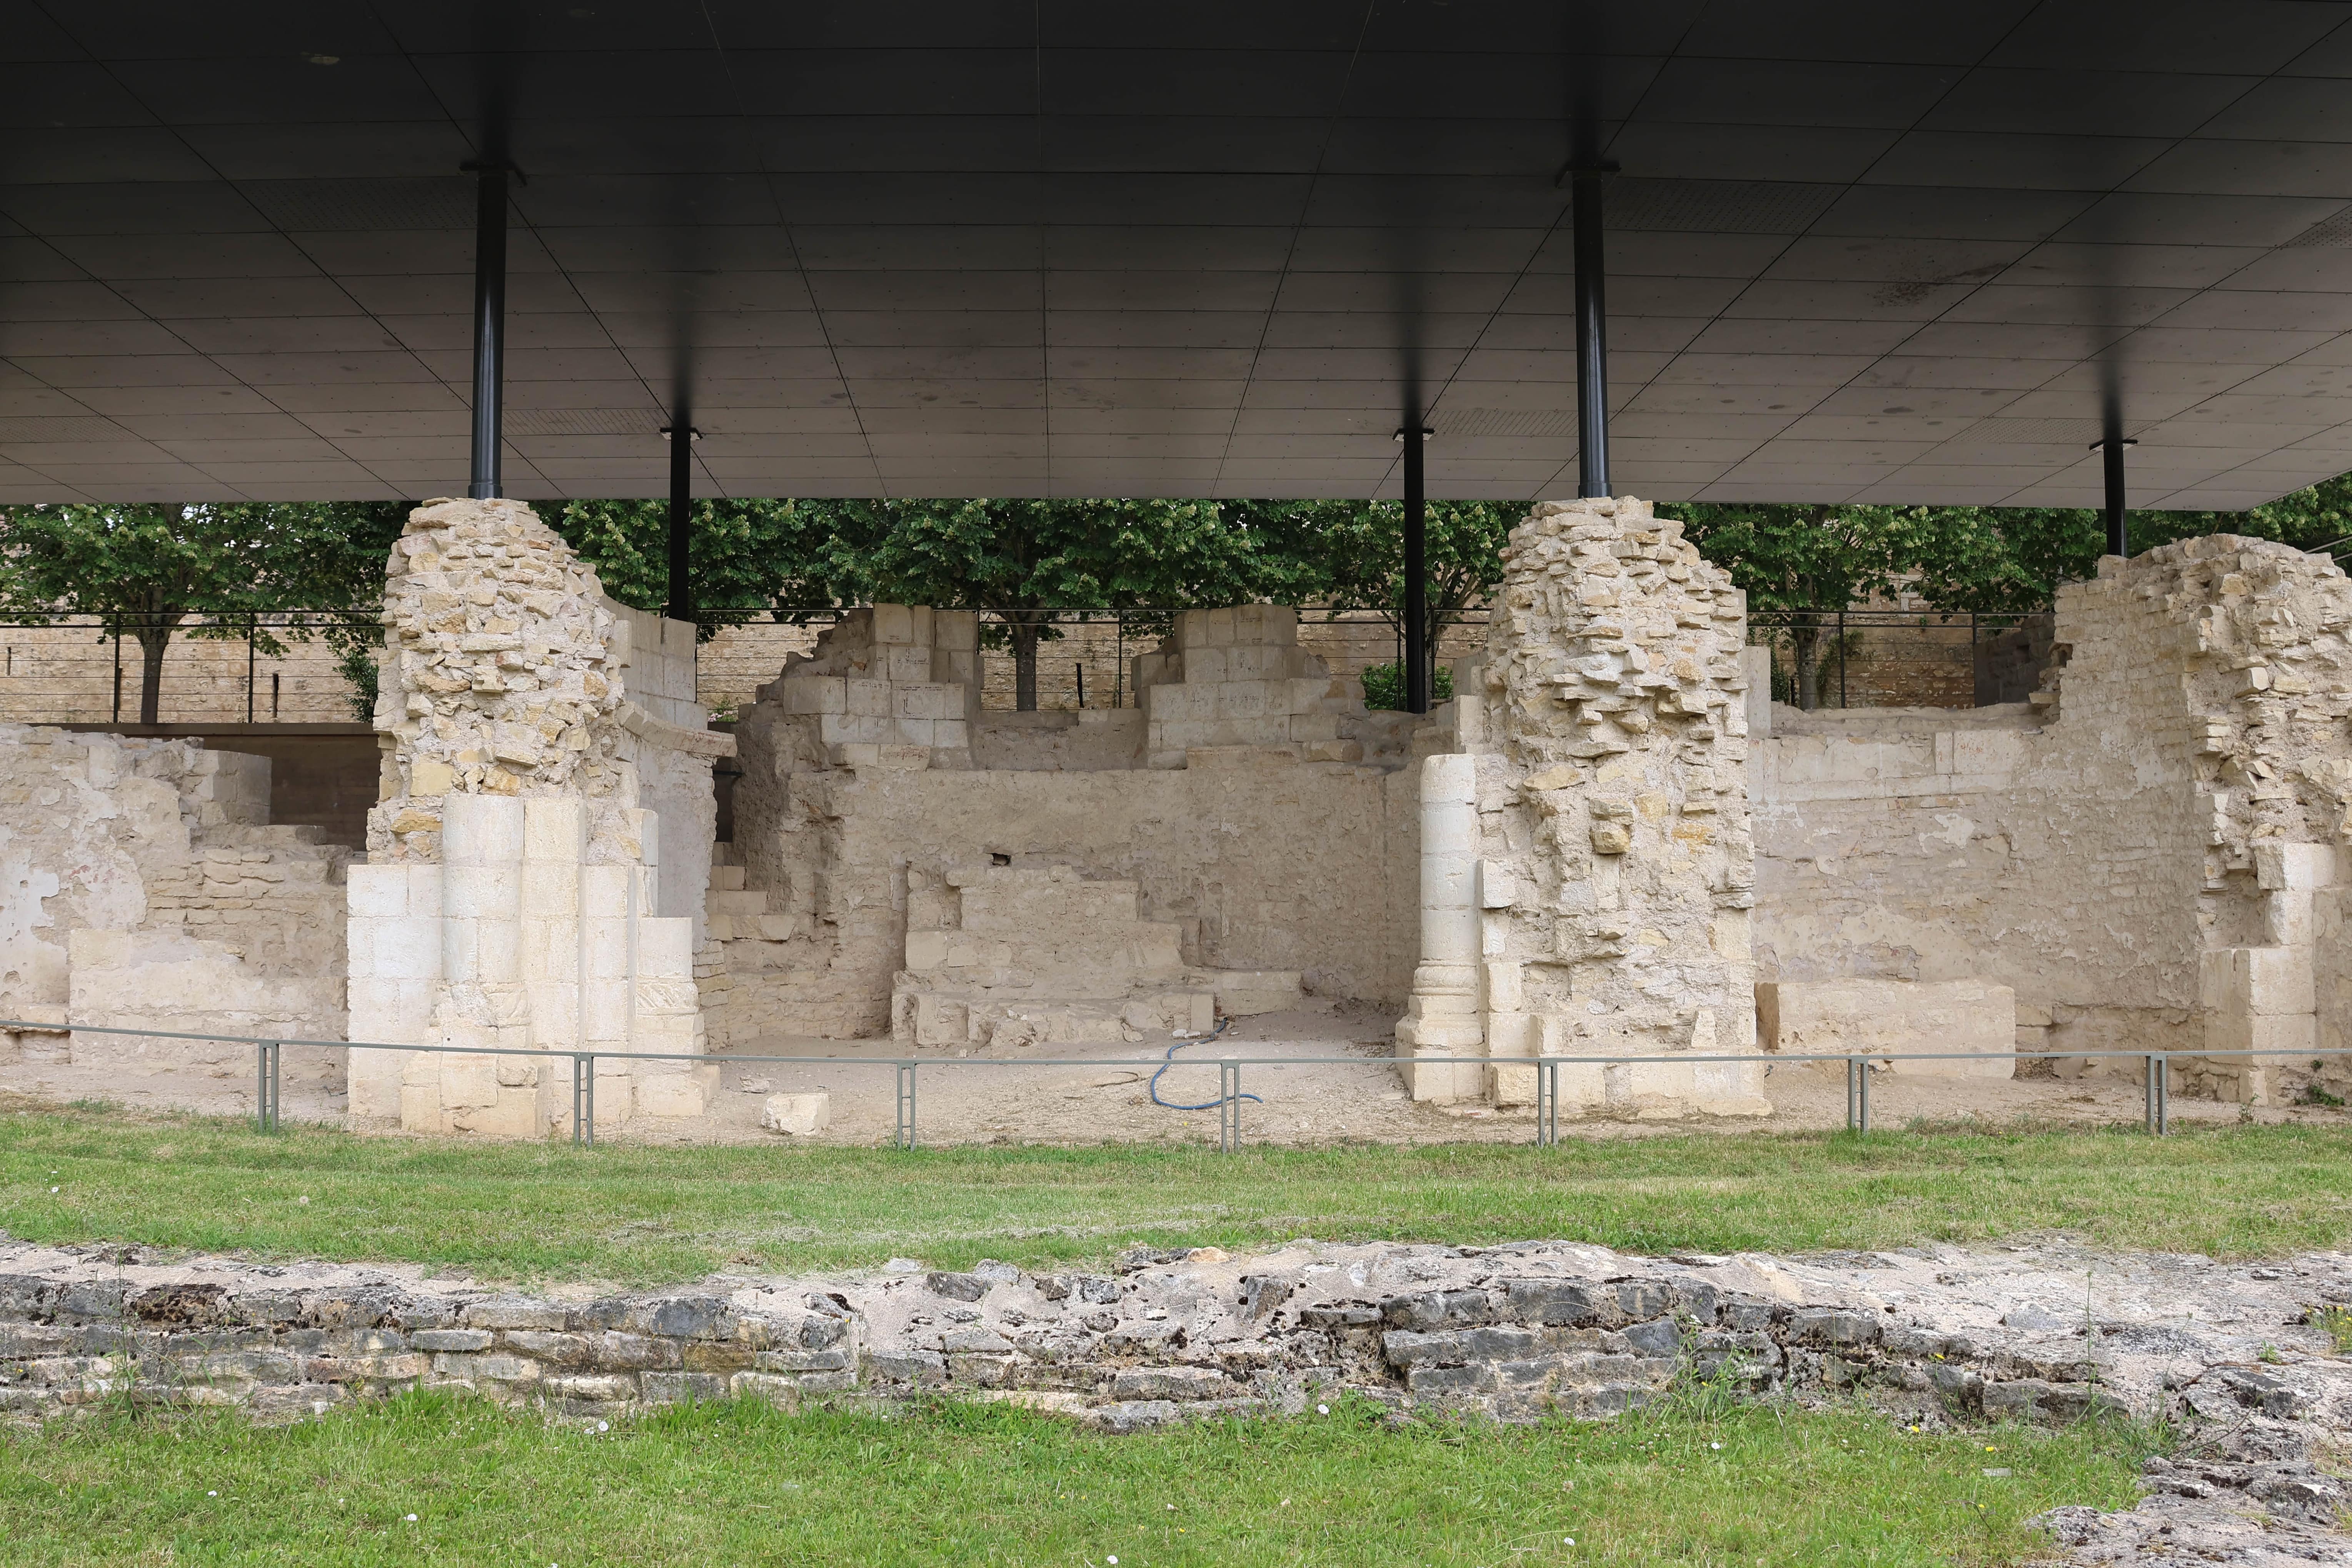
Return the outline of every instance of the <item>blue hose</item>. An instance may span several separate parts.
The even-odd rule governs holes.
[[[1230,1026],[1230,1019],[1220,1019],[1210,1035],[1179,1039],[1166,1049],[1164,1063],[1152,1076],[1147,1088],[1151,1102],[1162,1108],[1181,1110],[1195,1110],[1216,1108],[1227,1102],[1223,1097],[1196,1104],[1181,1104],[1161,1100],[1157,1088],[1160,1077],[1175,1064],[1174,1056],[1177,1051],[1191,1045],[1209,1042],[1222,1035]],[[1262,1097],[1250,1093],[1241,1093],[1232,1098],[1237,1100],[1248,1100],[1264,1103]]]

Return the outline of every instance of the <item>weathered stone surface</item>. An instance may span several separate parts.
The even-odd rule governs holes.
[[[1748,913],[1756,901],[1748,803],[1744,595],[1643,501],[1622,498],[1539,503],[1511,535],[1484,652],[1457,671],[1459,754],[1423,762],[1422,961],[1399,1044],[1418,1053],[1490,1058],[1479,1090],[1506,1104],[1535,1099],[1535,1069],[1505,1064],[1533,1056],[1628,1055],[1638,1063],[1557,1068],[1562,1110],[1633,1116],[1765,1113],[1756,1038]],[[1464,1069],[1414,1069],[1416,1095],[1457,1100],[1473,1092]]]

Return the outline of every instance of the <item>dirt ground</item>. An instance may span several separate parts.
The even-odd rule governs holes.
[[[1158,1083],[1160,1097],[1180,1110],[1153,1104],[1150,1083],[1173,1041],[1027,1050],[1010,1059],[924,1052],[917,1077],[917,1133],[922,1144],[1217,1142],[1218,1058],[1278,1058],[1242,1067],[1241,1133],[1245,1143],[1303,1146],[1354,1142],[1397,1143],[1532,1142],[1537,1129],[1532,1110],[1421,1105],[1409,1100],[1392,1066],[1381,1061],[1281,1064],[1281,1058],[1386,1057],[1393,1048],[1392,1018],[1372,1007],[1345,1005],[1237,1019],[1219,1039],[1185,1045]],[[888,1142],[896,1131],[896,1076],[889,1063],[905,1050],[889,1040],[853,1042],[776,1036],[746,1051],[717,1056],[722,1087],[709,1124],[663,1142],[754,1142],[782,1140],[757,1125],[766,1095],[821,1090],[830,1094],[831,1127],[807,1142],[852,1146]],[[1884,1070],[1872,1079],[1872,1126],[1896,1130],[1911,1122],[2137,1124],[2144,1115],[2143,1089],[2130,1079],[1923,1079]],[[31,1059],[0,1065],[0,1090],[58,1102],[103,1101],[135,1109],[251,1116],[255,1081],[249,1066],[142,1071]],[[1598,1115],[1560,1121],[1561,1137],[1623,1138],[1680,1133],[1840,1129],[1846,1120],[1843,1068],[1783,1062],[1768,1068],[1763,1088],[1774,1111],[1767,1117],[1631,1121]],[[287,1049],[280,1113],[287,1121],[339,1122],[343,1113],[339,1052]],[[2184,1126],[2252,1121],[2343,1123],[2346,1112],[2324,1107],[2249,1108],[2174,1096],[2168,1114]],[[822,1063],[781,1063],[745,1058],[765,1055],[824,1057]]]

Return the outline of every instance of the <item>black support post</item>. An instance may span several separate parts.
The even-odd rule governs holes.
[[[1398,435],[1403,446],[1403,527],[1404,584],[1402,677],[1404,708],[1413,713],[1427,713],[1431,705],[1430,656],[1427,642],[1427,582],[1425,536],[1425,507],[1423,447],[1427,435],[1415,408]]]
[[[685,421],[682,405],[679,415],[664,433],[669,441],[669,497],[667,553],[668,600],[667,614],[669,619],[690,622],[695,618],[689,574],[690,557],[692,447],[698,434]]]
[[[2106,553],[2125,557],[2130,553],[2126,516],[2126,448],[2137,444],[2136,440],[2111,434],[2093,445],[2093,449],[2101,451],[2104,458],[2105,508],[2107,538]]]
[[[1571,189],[1580,428],[1580,497],[1600,498],[1611,495],[1607,431],[1606,316],[1604,281],[1603,204],[1605,169],[1588,166],[1571,171]]]
[[[508,171],[502,166],[478,166],[474,339],[474,397],[469,496],[475,499],[494,499],[501,494],[502,391],[507,248]]]

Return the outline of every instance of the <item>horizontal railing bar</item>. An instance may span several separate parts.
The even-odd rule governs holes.
[[[1792,1054],[1779,1053],[1502,1057],[1200,1057],[1172,1063],[1177,1068],[1232,1062],[1241,1065],[1485,1066],[1507,1068],[1578,1065],[1811,1064],[1818,1063],[2024,1059],[2307,1058],[2352,1055],[2352,1047],[2312,1047],[2292,1049],[2025,1050],[2008,1052],[1892,1053],[1884,1051]],[[1152,1064],[1153,1058],[1020,1059],[997,1058],[757,1055],[637,1052],[618,1047],[482,1047],[245,1036],[0,1019],[0,1030],[44,1033],[90,1033],[223,1043],[559,1058],[593,1055],[600,1060],[688,1062],[704,1064],[884,1065],[1013,1068],[1131,1067]]]

